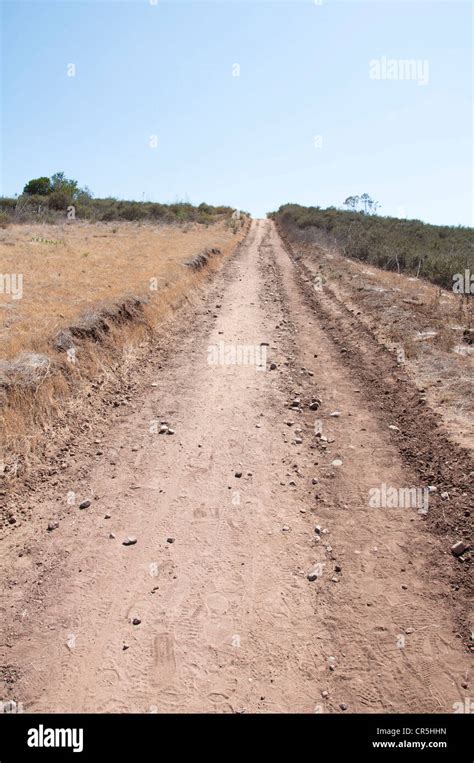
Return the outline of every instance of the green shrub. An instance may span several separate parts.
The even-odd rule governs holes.
[[[128,204],[120,209],[119,214],[120,219],[131,221],[143,220],[147,217],[146,210],[137,202],[135,203]]]
[[[436,226],[416,220],[401,219],[341,210],[285,204],[269,216],[277,221],[286,235],[296,243],[319,243],[337,246],[346,256],[366,262],[388,270],[404,272],[410,275],[419,275],[447,289],[452,288],[454,274],[468,269],[474,273],[473,229],[461,226]]]
[[[76,219],[83,219],[91,221],[112,221],[116,220],[139,221],[147,220],[153,223],[168,224],[195,222],[207,225],[223,220],[230,220],[234,209],[224,206],[216,207],[203,203],[197,207],[187,202],[178,202],[171,204],[118,200],[112,197],[96,199],[85,189],[78,189],[73,181],[69,181],[60,173],[55,173],[54,180],[54,189],[47,195],[28,193],[23,194],[17,198],[0,197],[0,212],[5,212],[9,221],[24,222],[56,222],[64,217],[69,206],[74,206]]]
[[[48,205],[50,210],[66,211],[68,206],[72,205],[72,198],[67,191],[62,190],[58,190],[51,193],[48,198]]]
[[[23,190],[23,194],[32,195],[41,195],[45,196],[50,194],[52,190],[51,180],[47,177],[42,177],[30,180],[25,186]]]

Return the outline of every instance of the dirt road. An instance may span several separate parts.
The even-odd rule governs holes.
[[[241,712],[449,712],[469,694],[468,655],[463,645],[451,586],[456,564],[444,540],[429,532],[425,516],[414,508],[372,507],[368,493],[381,486],[416,487],[420,480],[401,458],[389,409],[376,408],[370,389],[356,375],[302,292],[299,276],[271,221],[255,221],[244,244],[208,288],[198,314],[185,310],[173,327],[165,358],[159,346],[142,373],[142,391],[98,437],[95,431],[82,445],[82,461],[56,485],[45,483],[35,497],[36,539],[27,528],[16,533],[9,557],[3,613],[8,623],[1,647],[6,693],[30,711]],[[247,361],[267,355],[264,371],[251,362],[211,363],[210,346],[230,362],[244,345]],[[308,407],[313,397],[322,399],[317,411]],[[59,527],[46,533],[47,522],[57,519]],[[158,434],[163,421],[175,434]],[[92,504],[82,511],[77,504],[88,498]],[[136,544],[122,545],[127,536],[135,536]]]

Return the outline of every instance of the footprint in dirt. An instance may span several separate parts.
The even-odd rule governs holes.
[[[176,664],[174,647],[175,643],[174,635],[167,633],[162,633],[155,636],[153,640],[153,653],[154,673],[156,682],[160,687],[164,687],[173,683],[176,672]]]

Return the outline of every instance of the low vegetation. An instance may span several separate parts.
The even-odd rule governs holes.
[[[0,226],[12,223],[41,223],[56,224],[65,220],[78,219],[94,222],[108,222],[115,221],[146,222],[168,224],[193,222],[206,225],[226,220],[231,227],[238,227],[234,221],[241,215],[229,206],[214,206],[204,203],[196,205],[186,202],[166,204],[144,201],[119,200],[115,198],[94,198],[92,193],[87,187],[80,188],[76,180],[68,179],[63,172],[58,172],[50,177],[35,178],[27,182],[20,196],[14,198],[0,197]]]
[[[420,221],[381,216],[360,211],[345,211],[334,208],[305,207],[293,204],[287,204],[271,215],[276,221],[284,235],[289,237],[292,242],[335,246],[345,256],[388,270],[424,278],[443,288],[452,290],[454,275],[468,270],[474,274],[473,228],[458,226],[439,226],[424,223]]]

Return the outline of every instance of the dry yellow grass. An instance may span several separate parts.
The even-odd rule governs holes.
[[[81,314],[102,301],[115,301],[130,293],[153,298],[157,292],[150,289],[150,283],[160,289],[175,285],[185,277],[183,262],[207,247],[219,247],[224,255],[235,246],[237,238],[223,222],[206,228],[197,224],[185,227],[141,225],[133,223],[105,223],[93,224],[76,222],[68,225],[14,225],[0,231],[0,274],[21,274],[23,279],[23,295],[21,299],[13,299],[12,294],[0,293],[0,358],[11,359],[23,350],[44,351],[47,340],[61,328],[69,325]]]
[[[207,227],[194,224],[183,227],[141,225],[130,223],[13,226],[0,233],[0,274],[23,274],[23,296],[15,301],[9,293],[0,294],[0,361],[11,360],[24,352],[43,353],[51,364],[31,383],[16,382],[1,389],[0,475],[10,480],[28,471],[58,449],[63,442],[86,426],[94,414],[93,403],[96,391],[102,394],[127,382],[132,376],[140,358],[144,357],[153,332],[209,274],[217,270],[247,232],[246,221],[236,235],[224,222]],[[98,312],[103,305],[121,305],[130,294],[148,298],[148,303],[139,307],[135,320],[109,320],[107,334],[100,334],[98,342],[93,336],[74,337],[78,354],[73,363],[51,340],[59,331],[73,325],[85,314]],[[205,270],[196,272],[184,266],[185,262],[206,248],[218,248],[222,254],[211,257]]]

